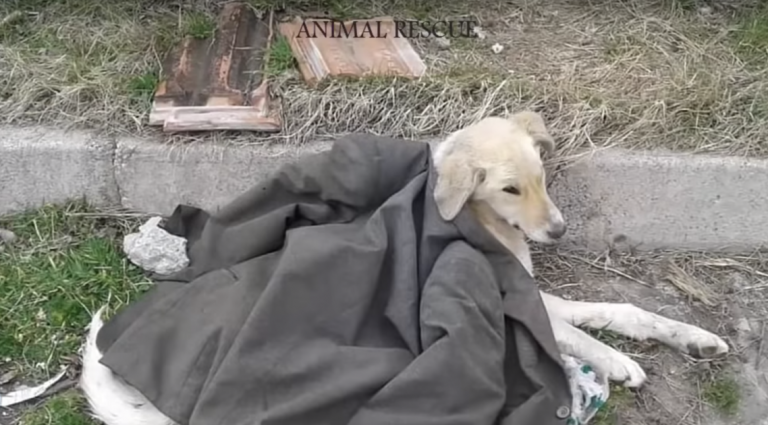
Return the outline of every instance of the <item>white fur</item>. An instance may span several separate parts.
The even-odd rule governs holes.
[[[83,365],[80,385],[91,409],[92,416],[108,425],[178,425],[173,421],[164,415],[151,404],[145,397],[114,374],[99,362],[102,356],[97,347],[96,340],[99,331],[103,324],[101,317],[104,309],[103,307],[93,315],[83,354]]]
[[[698,327],[669,319],[642,309],[632,304],[582,302],[566,300],[541,291],[542,298],[553,326],[555,338],[561,351],[583,360],[592,365],[595,369],[606,373],[611,381],[624,382],[627,387],[639,387],[646,379],[645,373],[638,364],[625,355],[591,337],[575,326],[581,326],[593,329],[605,329],[638,341],[655,340],[685,353],[690,353],[690,348],[694,347],[700,351],[711,350],[710,356],[722,355],[728,352],[728,346],[721,338]]]
[[[435,196],[444,219],[452,219],[456,212],[455,201],[461,199],[467,202],[479,220],[522,264],[533,277],[534,271],[526,236],[535,241],[546,243],[553,241],[548,234],[554,224],[564,223],[562,215],[546,193],[545,186],[538,184],[544,172],[539,149],[542,142],[553,144],[540,115],[529,111],[524,111],[503,119],[496,117],[488,118],[452,134],[436,150],[434,158],[439,175],[438,189],[443,178],[442,196]],[[721,338],[696,326],[678,322],[644,310],[631,304],[602,303],[569,301],[541,291],[541,296],[551,322],[555,339],[561,352],[583,360],[613,381],[621,382],[630,387],[640,386],[646,379],[645,372],[638,364],[627,356],[599,341],[578,328],[606,329],[636,340],[656,340],[685,353],[700,354],[709,357],[721,355],[728,352],[728,346]],[[521,186],[521,191],[535,196],[510,196],[499,189],[511,184]],[[471,185],[466,175],[481,169],[484,179],[475,179]],[[467,190],[475,191],[468,197]]]

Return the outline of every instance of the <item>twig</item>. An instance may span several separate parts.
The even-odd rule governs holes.
[[[765,289],[768,288],[768,284],[760,284],[762,285],[758,285],[746,287],[740,290],[739,293],[746,291],[753,290]]]
[[[765,330],[766,326],[765,322],[763,322],[761,328],[761,334],[757,350],[757,355],[755,361],[755,369],[759,371],[760,364],[762,359],[762,355],[765,337]]]
[[[83,217],[102,218],[100,217],[109,218],[140,218],[152,216],[152,214],[142,213],[111,213],[101,212],[99,213],[66,213],[67,216],[78,217]]]
[[[77,381],[73,379],[66,379],[57,383],[52,386],[39,396],[40,399],[45,398],[67,390],[76,386]]]
[[[653,286],[637,278],[631,276],[625,273],[613,268],[604,265],[600,265],[580,257],[569,255],[570,258],[573,258],[593,267],[597,269],[608,271],[647,287],[653,288]]]

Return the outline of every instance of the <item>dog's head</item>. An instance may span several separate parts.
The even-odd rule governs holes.
[[[435,152],[435,163],[438,175],[434,196],[441,216],[446,220],[453,220],[464,204],[469,201],[486,203],[501,219],[523,231],[529,238],[537,242],[550,243],[563,236],[566,226],[561,213],[551,200],[546,189],[545,173],[541,157],[542,151],[554,151],[554,143],[540,114],[529,111],[522,111],[506,118],[496,117],[487,118],[454,133],[438,146]]]

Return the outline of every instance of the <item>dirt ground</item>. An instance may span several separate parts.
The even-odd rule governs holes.
[[[653,342],[638,343],[598,331],[593,334],[610,345],[630,354],[648,373],[648,381],[637,392],[615,387],[607,406],[592,423],[597,425],[618,424],[656,424],[739,425],[768,423],[768,349],[765,345],[765,331],[768,318],[768,276],[765,261],[759,257],[721,258],[710,254],[666,253],[637,255],[616,253],[606,256],[548,252],[535,254],[538,280],[553,292],[573,300],[630,303],[670,318],[698,325],[725,338],[731,349],[727,358],[707,361],[696,360]]]

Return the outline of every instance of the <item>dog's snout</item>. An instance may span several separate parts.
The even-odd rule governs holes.
[[[562,237],[566,233],[567,227],[564,222],[557,222],[552,224],[551,228],[547,231],[547,235],[552,239],[558,239]]]

